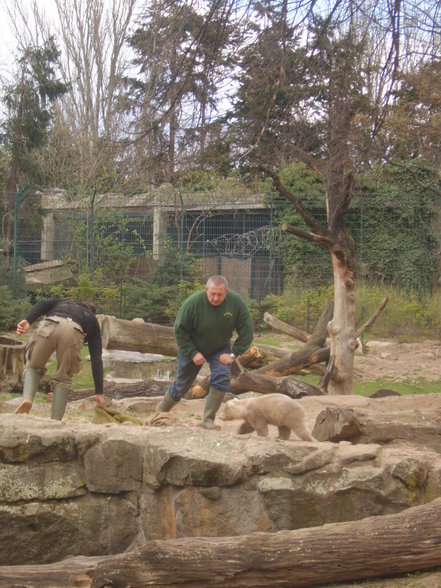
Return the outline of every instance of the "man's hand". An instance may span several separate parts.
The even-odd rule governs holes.
[[[25,319],[24,319],[18,323],[17,328],[17,334],[22,335],[20,334],[24,334],[29,330],[29,326],[30,326],[27,320]]]
[[[105,408],[105,399],[103,394],[96,394],[96,401],[99,407],[103,409]]]
[[[225,354],[221,354],[219,358],[220,363],[226,365],[230,365],[234,363],[235,358],[232,357],[231,354],[227,353]]]
[[[200,366],[204,364],[206,360],[204,356],[199,352],[193,357],[192,361],[196,366]]]

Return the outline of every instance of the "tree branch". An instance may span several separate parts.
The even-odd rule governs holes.
[[[264,173],[273,180],[274,185],[278,192],[285,198],[292,203],[304,221],[309,226],[318,234],[328,238],[328,232],[326,228],[313,217],[291,191],[283,185],[278,174],[269,169],[265,166],[259,164],[258,169]]]
[[[356,338],[360,337],[362,333],[369,329],[370,327],[375,321],[382,312],[385,307],[387,304],[388,300],[388,296],[385,296],[382,302],[381,303],[370,318],[361,326],[357,329],[356,334]]]
[[[329,250],[333,245],[329,238],[321,236],[287,224],[288,223],[284,223],[281,228],[282,232],[293,234],[301,238],[315,243],[324,248]]]

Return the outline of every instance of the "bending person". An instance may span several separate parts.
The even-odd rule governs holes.
[[[68,395],[72,388],[72,376],[79,372],[82,364],[81,351],[84,342],[88,343],[97,403],[104,409],[103,382],[102,343],[99,324],[95,315],[94,305],[57,298],[38,302],[29,311],[24,319],[17,324],[17,334],[25,334],[37,319],[44,317],[31,334],[25,352],[26,363],[24,371],[23,400],[15,412],[17,415],[30,412],[40,381],[46,370],[46,364],[53,352],[56,352],[57,370],[50,378],[53,386],[51,419],[62,420],[65,411]]]

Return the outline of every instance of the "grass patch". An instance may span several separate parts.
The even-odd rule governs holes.
[[[72,385],[73,390],[79,390],[91,388],[94,388],[93,376],[92,375],[91,363],[89,357],[89,351],[87,345],[84,345],[81,352],[82,360],[82,367],[79,373],[74,375]],[[50,375],[54,374],[57,368],[57,363],[55,357],[54,359],[50,359],[46,365],[46,372],[45,376],[47,379]],[[106,374],[110,370],[104,370],[104,377]]]
[[[368,397],[380,389],[394,390],[403,396],[408,395],[421,395],[441,392],[441,380],[435,381],[431,381],[420,378],[415,382],[402,381],[400,382],[392,380],[382,379],[378,379],[370,381],[354,379],[354,394]],[[320,376],[312,374],[302,376],[295,375],[293,377],[304,380],[313,385],[318,385],[320,381]]]
[[[259,344],[266,345],[279,348],[300,349],[304,344],[294,341],[292,337],[280,335],[277,336],[267,335],[265,336],[254,337],[253,343],[259,346]]]

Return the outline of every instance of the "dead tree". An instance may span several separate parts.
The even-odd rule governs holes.
[[[19,586],[30,585],[36,588],[81,586],[85,587],[113,586],[162,587],[173,588],[201,586],[224,586],[230,588],[308,587],[394,575],[430,569],[441,565],[441,497],[428,504],[407,509],[397,514],[369,517],[361,520],[290,531],[270,533],[258,532],[247,535],[231,537],[207,537],[149,541],[135,551],[102,557],[73,557],[58,563],[40,565],[0,566],[0,585],[5,586]]]

